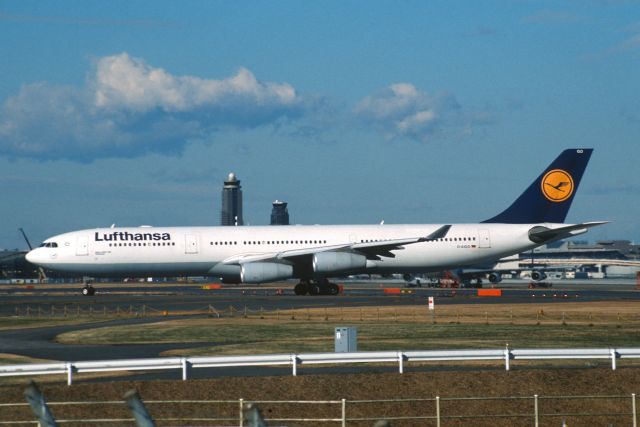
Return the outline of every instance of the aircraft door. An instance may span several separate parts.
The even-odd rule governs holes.
[[[79,236],[77,237],[76,248],[76,255],[79,256],[87,256],[88,254],[88,237],[86,236]]]
[[[188,254],[198,254],[198,250],[197,235],[188,234],[186,235],[185,236],[185,253]]]
[[[491,246],[490,233],[488,229],[479,229],[478,231],[479,239],[479,243],[478,247],[481,248],[490,248]]]

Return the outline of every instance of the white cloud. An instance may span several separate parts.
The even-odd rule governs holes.
[[[158,108],[168,112],[181,112],[205,107],[227,105],[239,103],[250,104],[263,107],[294,105],[299,100],[293,87],[285,83],[260,83],[249,70],[242,68],[233,76],[223,80],[211,80],[190,76],[174,76],[160,68],[152,68],[142,60],[131,58],[128,54],[124,53],[119,55],[103,58],[98,61],[95,79],[95,98],[96,106],[105,108],[126,109],[141,112],[149,111]]]
[[[230,127],[242,129],[275,124],[284,119],[294,119],[305,114],[310,106],[289,83],[260,82],[249,70],[242,68],[234,75],[223,80],[205,79],[193,76],[175,76],[165,70],[149,66],[144,60],[130,57],[126,52],[118,55],[103,57],[96,61],[95,68],[84,86],[77,88],[40,83],[24,85],[17,94],[7,99],[0,109],[0,155],[44,159],[90,160],[103,157],[128,157],[153,152],[172,154],[181,152],[188,140],[211,136],[217,129]]]
[[[354,109],[355,114],[369,126],[373,126],[382,130],[389,139],[406,138],[422,142],[426,142],[438,135],[445,137],[467,135],[472,126],[479,123],[480,114],[474,114],[464,111],[452,94],[442,93],[432,96],[420,90],[410,83],[395,83],[361,100]]]
[[[406,132],[414,129],[418,129],[428,127],[430,123],[434,122],[436,118],[436,114],[431,110],[427,110],[423,111],[419,111],[412,115],[398,122],[397,125],[398,130],[402,132]]]

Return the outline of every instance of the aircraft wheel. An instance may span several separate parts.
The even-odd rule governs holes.
[[[84,286],[81,291],[83,296],[93,296],[95,293],[95,288],[94,288],[91,286]]]
[[[337,284],[331,283],[329,286],[329,294],[332,295],[338,295],[339,291],[339,288]]]
[[[306,295],[308,292],[308,285],[304,283],[298,283],[294,288],[294,293],[297,295]]]

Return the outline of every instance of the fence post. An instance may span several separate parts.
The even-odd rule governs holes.
[[[538,399],[538,395],[536,394],[534,394],[534,425],[535,427],[539,427],[539,418]]]
[[[243,412],[244,401],[241,397],[239,400],[239,427],[243,427],[244,419],[244,410]]]
[[[342,427],[346,427],[346,400],[347,399],[343,398],[341,404],[341,416],[342,420],[341,421],[341,425]],[[634,426],[635,427],[635,423]]]
[[[440,427],[441,425],[440,412],[440,397],[438,396],[436,396],[436,423],[437,427]]]
[[[636,400],[636,394],[634,393],[631,394],[632,400],[632,425],[633,427],[637,427],[637,419]]]
[[[181,358],[182,380],[185,381],[186,381],[188,377],[188,363],[187,358],[183,357],[184,358]]]
[[[297,356],[296,354],[292,354],[290,355],[292,367],[292,374],[293,376],[297,376]]]
[[[67,385],[69,386],[72,385],[73,377],[73,366],[71,362],[66,362],[67,381]]]
[[[404,356],[402,352],[398,350],[397,355],[399,367],[399,373],[402,374],[403,374],[404,369],[403,368]]]
[[[617,354],[615,349],[610,349],[611,362],[612,366],[612,370],[616,370],[616,360]]]
[[[510,353],[508,343],[507,343],[504,351],[505,367],[506,371],[509,371],[510,369]]]

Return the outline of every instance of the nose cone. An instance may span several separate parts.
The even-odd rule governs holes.
[[[42,253],[41,248],[37,248],[28,252],[25,256],[26,260],[31,263],[37,265],[43,261]]]

